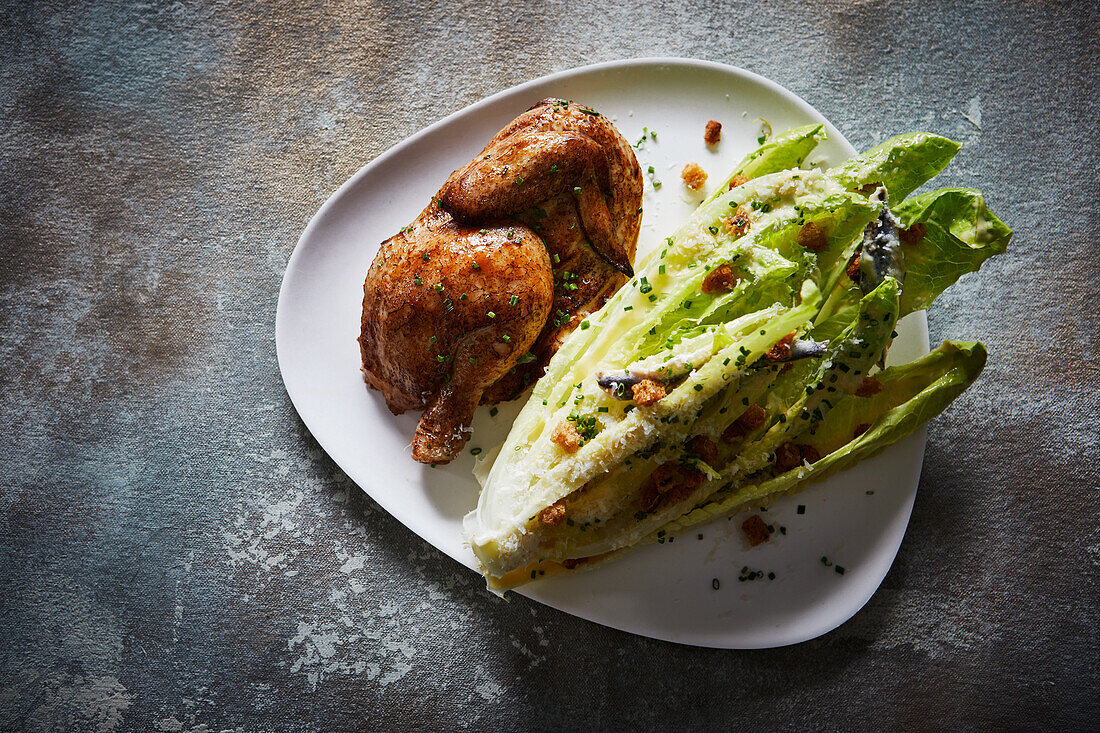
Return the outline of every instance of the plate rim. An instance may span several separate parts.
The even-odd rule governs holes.
[[[585,74],[595,74],[609,70],[657,66],[706,69],[736,76],[765,88],[792,104],[813,119],[821,119],[828,129],[831,139],[854,153],[854,148],[844,135],[818,110],[797,94],[768,78],[743,68],[719,62],[681,57],[656,56],[614,60],[579,66],[554,72],[502,89],[454,111],[409,135],[364,164],[331,193],[312,216],[299,236],[289,257],[281,280],[275,315],[276,361],[284,388],[299,418],[312,437],[341,471],[347,471],[333,456],[325,442],[315,434],[303,412],[304,396],[288,382],[284,365],[284,353],[288,347],[288,284],[300,269],[306,242],[310,239],[346,191],[355,187],[376,168],[401,154],[425,137],[459,117],[474,113],[506,96],[521,94],[528,89]],[[586,621],[636,635],[687,646],[720,649],[753,649],[776,648],[806,642],[826,634],[844,624],[859,612],[882,585],[899,552],[911,518],[927,448],[926,428],[923,424],[916,432],[921,433],[920,460],[914,488],[904,506],[897,507],[906,517],[898,545],[891,554],[886,572],[861,598],[833,622],[817,625],[809,635],[797,634],[797,638],[779,642],[720,644],[642,632],[591,617],[582,611],[562,608],[539,596],[536,588],[518,587],[515,592],[537,602]],[[352,477],[353,483],[408,530],[435,549],[465,568],[474,569],[449,550],[438,546],[402,517],[404,512]],[[920,311],[916,324],[925,350],[929,348],[927,321],[924,311]]]

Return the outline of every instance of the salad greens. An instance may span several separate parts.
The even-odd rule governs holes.
[[[466,534],[493,588],[508,588],[538,576],[592,566],[661,536],[801,488],[882,449],[941,411],[978,376],[986,358],[982,344],[948,343],[912,364],[881,369],[899,317],[926,307],[963,274],[977,270],[988,257],[1003,252],[1013,232],[988,210],[979,192],[955,187],[904,198],[943,169],[960,146],[928,132],[900,135],[827,171],[801,167],[824,136],[823,126],[811,125],[774,136],[749,155],[672,236],[637,266],[637,275],[563,342],[499,450],[481,458],[475,471],[483,487],[477,509],[465,518]]]

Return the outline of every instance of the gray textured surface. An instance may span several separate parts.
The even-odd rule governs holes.
[[[1100,258],[1096,238],[1100,29],[1095,2],[1067,3],[817,2],[789,9],[781,3],[670,3],[604,10],[573,1],[508,9],[467,2],[434,7],[396,3],[6,4],[0,12],[0,410],[0,730],[174,730],[516,729],[586,723],[601,728],[971,728],[980,726],[1096,729],[1100,715],[1100,542],[1097,458],[1100,369],[1095,355]],[[732,63],[771,77],[813,103],[861,149],[894,132],[926,127],[966,143],[943,183],[979,186],[1018,234],[1009,253],[949,291],[928,315],[933,338],[981,338],[992,354],[983,378],[932,426],[913,520],[893,570],[867,607],[835,633],[788,649],[739,653],[682,647],[604,629],[516,597],[498,601],[472,574],[426,545],[361,494],[311,440],[282,389],[274,357],[273,320],[281,274],[300,230],[327,195],[361,165],[429,122],[513,83],[587,62],[648,55],[682,55]]]

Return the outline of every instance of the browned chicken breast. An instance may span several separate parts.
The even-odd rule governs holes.
[[[365,280],[360,344],[366,383],[380,390],[395,415],[410,409],[425,409],[412,443],[414,459],[427,463],[447,463],[463,448],[476,404],[512,399],[540,375],[564,336],[631,277],[641,215],[642,175],[631,147],[606,118],[585,106],[549,98],[537,104],[498,133],[472,162],[451,175],[432,202],[409,227],[383,243]]]

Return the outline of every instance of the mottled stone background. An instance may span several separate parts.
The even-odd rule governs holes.
[[[8,3],[0,22],[0,729],[39,731],[329,731],[357,729],[696,729],[1097,728],[1100,723],[1100,570],[1097,324],[1100,251],[1097,241],[1100,22],[1096,3],[1014,2],[651,2],[630,9],[574,0],[531,4],[370,2]],[[932,338],[981,338],[992,354],[982,379],[931,426],[923,477],[909,533],[883,587],[854,619],[821,639],[784,649],[743,653],[684,647],[600,628],[516,596],[505,602],[485,593],[480,579],[426,545],[364,496],[314,443],[285,395],[274,360],[274,311],[281,275],[300,231],[327,195],[360,166],[425,125],[492,92],[539,75],[597,61],[651,55],[681,55],[732,63],[771,77],[813,103],[861,149],[894,132],[926,127],[966,143],[942,183],[980,186],[1017,234],[1010,252],[946,293],[929,314]]]

